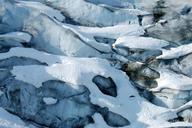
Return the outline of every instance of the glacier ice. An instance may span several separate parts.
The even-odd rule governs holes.
[[[60,128],[75,128],[79,127],[92,128],[103,128],[121,127],[125,128],[170,127],[191,127],[192,88],[191,47],[191,2],[187,0],[177,2],[172,0],[101,0],[0,0],[0,127],[12,128],[37,128],[41,127]]]

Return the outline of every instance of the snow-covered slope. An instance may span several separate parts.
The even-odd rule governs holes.
[[[42,62],[49,63],[54,60],[61,58],[59,64],[55,64],[50,66],[40,66],[36,65],[26,66],[15,66],[11,72],[15,77],[17,79],[28,83],[33,85],[38,88],[41,87],[43,82],[50,80],[61,80],[73,84],[73,88],[79,88],[78,85],[84,85],[90,90],[90,94],[91,102],[100,106],[109,108],[110,111],[120,114],[131,122],[131,127],[141,127],[145,125],[148,125],[152,127],[160,123],[159,120],[162,120],[162,124],[167,124],[167,118],[173,118],[172,115],[176,116],[174,112],[167,114],[167,117],[159,117],[163,113],[171,110],[166,110],[166,109],[155,106],[149,103],[144,99],[140,97],[136,90],[132,87],[128,77],[123,72],[113,68],[107,61],[101,59],[93,58],[78,58],[58,57],[49,55],[50,58],[44,57],[42,53],[33,50],[32,53],[29,48],[28,53],[21,55],[18,53],[22,53],[22,49],[16,49],[15,56],[19,56],[26,57],[35,58]],[[110,96],[104,95],[99,90],[92,81],[93,81],[94,76],[98,76],[96,75],[101,75],[105,77],[111,77],[114,81],[117,86],[117,97],[114,98]],[[38,56],[42,56],[43,58],[38,58]],[[158,120],[154,119],[158,117]],[[101,118],[98,120],[102,120]]]

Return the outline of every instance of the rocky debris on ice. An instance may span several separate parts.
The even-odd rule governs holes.
[[[154,8],[150,10],[155,13],[154,17],[154,21],[158,23],[156,23],[147,29],[145,30],[147,31],[149,36],[162,39],[181,45],[187,43],[191,40],[192,35],[191,28],[191,12],[190,10],[191,2],[187,0],[184,1],[186,2],[174,2],[171,0],[166,1],[164,0],[158,0],[160,1],[156,2],[156,5],[150,6]],[[163,20],[165,22],[160,22]]]
[[[133,82],[134,80],[135,85],[139,88],[144,89],[156,88],[158,85],[155,79],[159,78],[160,76],[160,74],[156,71],[145,65],[137,63],[129,63],[125,65],[124,66],[122,70],[124,70],[131,79]]]

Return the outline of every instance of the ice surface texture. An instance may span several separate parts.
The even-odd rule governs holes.
[[[175,2],[171,0],[109,0],[77,0],[0,0],[0,127],[11,128],[38,128],[42,127],[59,128],[108,128],[121,127],[125,128],[170,127],[191,127],[192,115],[192,97],[192,58],[191,39],[192,35],[191,26],[191,9],[192,3],[187,0],[180,2]]]

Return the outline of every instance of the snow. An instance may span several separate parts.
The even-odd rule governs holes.
[[[138,25],[117,25],[113,27],[105,27],[101,28],[95,27],[90,27],[76,26],[63,23],[61,23],[55,20],[55,22],[56,22],[61,26],[72,31],[80,37],[84,42],[85,43],[89,46],[98,50],[99,51],[106,53],[112,52],[111,46],[103,43],[99,43],[95,41],[94,37],[99,36],[97,37],[111,38],[115,38],[115,39],[124,35],[140,35],[144,34],[144,29]]]
[[[192,44],[191,43],[189,44],[184,45],[174,48],[169,49],[171,50],[163,50],[163,54],[160,56],[156,58],[160,59],[171,59],[178,58],[182,56],[186,55],[190,53],[192,53]]]
[[[161,49],[161,48],[169,45],[169,43],[163,40],[159,40],[154,38],[149,37],[145,37],[129,36],[125,36],[118,38],[114,45],[113,46],[117,48],[120,47],[136,48],[141,49]]]
[[[52,97],[44,97],[43,100],[47,105],[51,105],[56,103],[57,101],[58,100]]]
[[[9,32],[11,33],[1,34],[0,36],[0,40],[3,39],[10,39],[20,42],[29,42],[31,39],[32,38],[30,34],[23,32]]]
[[[100,27],[91,27],[77,26],[73,26],[74,28],[87,36],[91,37],[95,36],[99,36],[109,38],[115,38],[115,39],[125,35],[130,36],[139,36],[144,34],[145,32],[143,27],[136,24],[125,25],[121,24],[122,25],[118,25],[106,27],[98,28]]]
[[[20,6],[31,8],[35,10],[37,10],[46,15],[50,17],[51,18],[55,18],[60,21],[64,21],[65,19],[65,18],[61,13],[60,11],[54,9],[39,2],[28,1],[24,1],[16,0],[18,2],[17,5]]]
[[[38,17],[38,20],[34,20],[29,23],[29,27],[30,26],[34,29],[35,29],[37,33],[41,33],[39,34],[34,34],[34,42],[32,42],[36,47],[37,48],[42,50],[53,54],[57,54],[69,56],[87,57],[94,56],[99,56],[99,49],[100,47],[102,52],[107,52],[111,51],[111,48],[107,45],[102,45],[93,40],[91,40],[85,37],[80,33],[72,28],[67,26],[65,23],[60,22],[55,19],[51,19],[45,16],[41,15]],[[30,30],[30,27],[29,28],[29,32],[32,32],[33,30]]]
[[[107,38],[107,37],[112,38],[116,37],[117,38],[122,35],[128,34],[129,35],[139,35],[144,33],[144,29],[137,24],[131,25],[119,25],[112,27],[100,28],[92,27],[94,28],[88,27],[86,28],[81,26],[71,25],[64,23],[59,22],[63,20],[60,19],[64,19],[60,12],[45,5],[41,3],[37,2],[26,1],[22,1],[18,0],[16,5],[20,7],[26,7],[31,8],[40,12],[48,16],[49,17],[56,23],[61,27],[61,26],[65,29],[72,31],[75,34],[87,45],[99,51],[106,53],[108,53],[112,51],[110,46],[106,44],[96,42],[94,38],[94,36],[99,36]],[[95,51],[91,50],[89,50],[78,43],[74,43],[74,42],[78,42],[72,39],[68,39],[68,41],[65,41],[67,37],[63,37],[64,32],[59,27],[59,29],[54,25],[50,25],[53,23],[44,20],[43,24],[44,28],[49,28],[49,30],[43,30],[46,32],[42,32],[46,36],[50,34],[49,38],[45,40],[51,42],[51,46],[49,47],[50,46],[46,46],[48,51],[49,51],[56,54],[60,54],[59,51],[54,51],[50,49],[52,45],[56,49],[58,48],[56,47],[61,47],[65,54],[71,56],[81,56],[86,54],[82,52],[84,51],[88,51],[92,52],[92,54],[90,55],[86,55],[88,56],[92,56],[98,53],[93,53]],[[89,3],[85,3],[80,0],[82,5],[83,4],[86,9],[86,6]],[[46,45],[43,45],[39,47],[43,47]],[[94,32],[90,31],[89,29],[94,30],[92,31]],[[97,8],[97,5],[93,7]],[[55,39],[59,39],[60,40],[55,40]],[[67,42],[68,43],[63,43],[63,42]],[[56,2],[54,5],[56,4],[57,6]],[[41,31],[41,29],[38,30]],[[38,45],[40,45],[39,42]],[[70,5],[65,5],[68,6]],[[108,18],[110,17],[105,17]],[[50,27],[47,26],[49,25]],[[123,31],[121,30],[124,29]]]
[[[30,48],[25,48],[18,47],[10,49],[10,51],[6,53],[1,53],[0,55],[0,59],[4,59],[15,56],[22,57],[26,57],[39,60],[41,62],[46,63],[50,65],[57,63],[60,63],[61,61],[60,56],[57,56],[53,55],[43,52],[41,52],[37,50]]]
[[[130,2],[124,1],[113,0],[109,1],[105,0],[86,0],[86,1],[101,5],[107,5],[120,8],[126,7],[127,8],[133,8],[133,6]]]
[[[135,15],[130,14],[124,11],[120,11],[112,12],[105,8],[85,1],[83,0],[68,1],[64,0],[56,1],[45,0],[52,6],[56,8],[58,8],[69,15],[72,18],[76,21],[84,24],[85,25],[89,24],[94,26],[96,24],[102,26],[108,26],[120,24],[127,24],[131,23],[138,24],[137,16]],[[88,12],[94,12],[94,15],[91,13]],[[77,10],[78,7],[78,12]],[[80,7],[82,8],[79,8]]]
[[[75,33],[77,35],[78,35],[79,38],[84,41],[84,43],[93,48],[97,49],[99,51],[104,52],[108,53],[106,52],[111,52],[112,51],[110,46],[109,45],[101,44],[97,43],[94,39],[93,41],[93,37],[92,39],[88,38],[84,35],[80,33],[80,32],[75,29],[74,30],[74,26],[73,28],[71,24],[71,27],[70,25],[59,22],[56,20],[54,21],[56,22],[62,27],[66,29],[68,29]]]
[[[0,107],[0,127],[3,128],[30,128],[28,127],[27,127],[23,121],[19,118],[7,112],[7,111]]]
[[[115,39],[124,35],[132,35],[137,36],[135,35],[140,35],[144,34],[144,29],[138,25],[117,25],[113,27],[105,27],[101,28],[95,27],[90,27],[76,26],[63,23],[61,23],[55,20],[59,25],[66,29],[68,29],[74,32],[82,40],[89,46],[98,50],[99,51],[106,53],[112,52],[111,46],[103,43],[99,43],[95,41],[94,37],[98,36],[99,37],[110,38]]]
[[[182,106],[174,110],[175,111],[180,112],[181,111],[192,107],[192,101],[190,101],[188,102]]]
[[[113,11],[120,11],[118,10],[123,11],[125,11],[130,14],[139,15],[146,15],[150,14],[150,13],[143,10],[135,9],[134,6],[134,4],[130,2],[132,1],[122,1],[112,0],[109,2],[110,1],[96,0],[87,0],[85,1],[91,2],[98,5],[102,7],[104,7]]]
[[[192,88],[192,78],[186,76],[181,74],[178,74],[168,69],[161,69],[157,71],[160,73],[160,77],[161,78],[157,79],[158,85],[158,87],[151,90],[155,91],[158,91],[162,89],[163,88],[169,88],[177,90],[191,90]]]
[[[38,88],[42,86],[42,82],[50,80],[58,79],[73,84],[73,88],[78,88],[78,85],[84,85],[91,91],[90,97],[92,103],[100,105],[102,107],[108,107],[110,111],[117,113],[128,119],[132,123],[131,127],[135,128],[144,126],[146,124],[152,126],[156,126],[161,119],[166,124],[165,117],[168,118],[170,114],[168,114],[157,120],[155,118],[159,116],[169,110],[164,108],[153,105],[142,98],[139,95],[135,89],[131,84],[126,74],[121,71],[114,68],[110,66],[109,62],[103,59],[95,58],[85,58],[61,57],[61,63],[48,66],[30,65],[32,66],[17,66],[13,68],[12,73],[16,79],[32,84]],[[111,77],[117,85],[118,91],[118,96],[115,98],[107,95],[103,95],[97,87],[92,81],[93,77],[97,75],[101,75],[105,77]],[[136,97],[130,99],[131,94]],[[31,52],[31,56],[35,55]],[[53,55],[48,55],[51,56]],[[35,58],[38,59],[40,58]],[[41,61],[43,60],[38,60]]]
[[[167,124],[159,124],[158,128],[159,127],[160,128],[164,128],[168,127],[173,128],[191,128],[192,124],[192,123],[184,122],[178,121],[178,122]],[[152,126],[151,128],[153,128]]]
[[[52,8],[42,3],[43,0],[37,0],[41,2],[23,1],[18,0],[14,7],[26,10],[31,11],[31,15],[35,15],[36,11],[41,13],[34,22],[28,23],[41,33],[36,38],[44,38],[38,43],[42,47],[46,47],[50,53],[61,54],[60,52],[56,52],[53,50],[58,49],[63,51],[65,56],[50,54],[30,48],[11,48],[8,52],[0,54],[0,60],[15,56],[32,58],[44,63],[48,63],[48,66],[37,65],[23,66],[15,66],[11,71],[15,78],[33,85],[37,88],[41,87],[43,82],[50,80],[61,80],[72,84],[71,86],[76,90],[79,86],[77,85],[84,85],[89,89],[91,102],[100,106],[109,108],[110,111],[119,114],[127,119],[131,122],[131,125],[126,127],[136,128],[145,127],[161,127],[192,126],[190,123],[184,123],[182,122],[170,123],[166,121],[177,117],[177,112],[192,106],[191,101],[177,109],[170,109],[157,106],[152,104],[140,96],[137,91],[130,82],[129,78],[126,73],[113,67],[106,58],[115,58],[124,62],[128,60],[117,54],[112,54],[113,50],[109,44],[99,43],[93,38],[97,36],[105,38],[117,39],[113,46],[114,48],[125,47],[136,49],[155,49],[162,50],[163,54],[157,58],[162,59],[171,59],[186,55],[192,52],[192,43],[168,50],[162,49],[170,44],[166,41],[148,37],[140,37],[145,34],[144,28],[138,24],[137,15],[148,15],[148,12],[138,9],[133,9],[128,2],[115,0],[110,1],[94,0],[88,0],[96,3],[94,4],[82,0],[77,0],[73,1],[69,0],[45,0]],[[158,87],[151,90],[154,91],[158,91],[164,88],[169,88],[177,90],[192,90],[192,79],[186,76],[179,74],[167,69],[158,69],[161,78],[157,79]],[[113,97],[103,94],[91,80],[97,75],[100,75],[106,77],[111,77],[117,86],[117,97]],[[27,127],[23,121],[19,118],[10,114],[0,107],[0,127],[22,128]],[[32,37],[30,34],[23,32],[16,31],[0,35],[0,39],[12,39],[21,42],[30,42]],[[92,116],[95,122],[94,124],[90,124],[85,128],[111,128],[105,122],[100,114],[97,113]],[[85,26],[73,25],[61,22],[67,18],[60,13],[68,14],[68,15],[76,21]],[[44,97],[43,100],[46,105],[52,105],[57,103],[57,99],[53,97]],[[87,27],[88,25],[93,26],[104,26],[102,27]],[[15,8],[18,12],[13,14],[17,15],[19,11]],[[79,56],[77,57],[67,57],[69,56]],[[0,90],[0,95],[4,93]],[[100,53],[109,53],[104,55]],[[96,58],[87,58],[93,56]],[[101,57],[105,59],[100,59]]]

